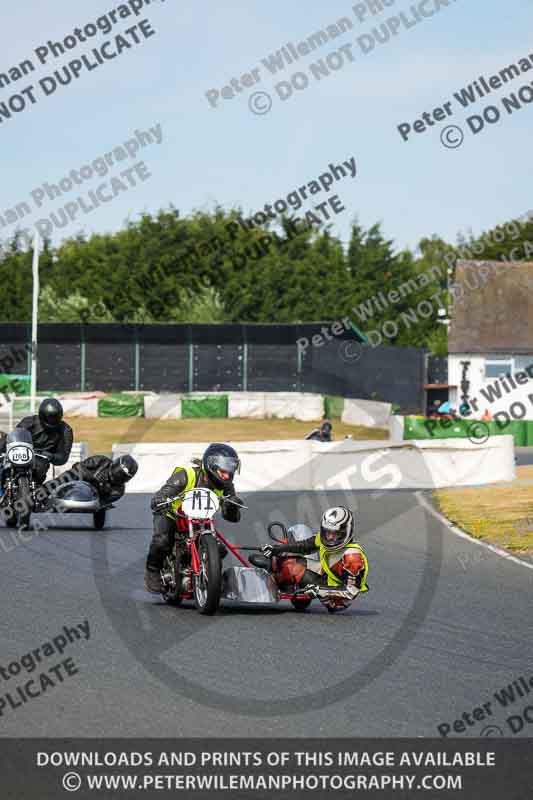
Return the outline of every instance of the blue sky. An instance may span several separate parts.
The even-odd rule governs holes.
[[[0,103],[68,62],[146,17],[157,33],[142,43],[45,98],[38,90],[38,102],[0,125],[4,177],[0,185],[0,214],[29,198],[30,192],[46,181],[53,183],[131,138],[135,130],[162,125],[163,141],[140,151],[151,177],[52,236],[55,242],[79,230],[105,232],[119,228],[125,218],[173,204],[184,214],[218,205],[256,211],[319,176],[330,164],[356,157],[358,176],[336,184],[346,210],[334,218],[333,230],[346,242],[355,216],[365,227],[381,220],[385,234],[399,246],[415,247],[421,237],[435,233],[454,241],[459,230],[479,232],[531,209],[533,103],[474,136],[465,125],[466,117],[494,103],[533,79],[533,70],[466,111],[454,103],[454,115],[448,122],[465,128],[465,141],[459,149],[445,149],[439,138],[446,121],[404,143],[396,128],[451,99],[454,93],[480,75],[489,76],[533,52],[532,30],[533,10],[529,0],[508,0],[504,3],[458,0],[429,18],[363,56],[356,39],[420,0],[398,0],[378,15],[358,21],[349,2],[308,0],[303,4],[186,0],[155,0],[139,17],[122,20],[109,35],[101,34],[63,57],[40,66],[33,51],[50,40],[58,40],[121,4],[98,0],[90,4],[57,0],[51,5],[22,0],[7,10],[3,22],[2,73],[29,57],[39,67],[33,74],[0,90]],[[351,18],[354,28],[274,77],[260,62],[287,42],[299,42],[343,17]],[[298,70],[310,75],[309,64],[351,42],[354,60],[318,83],[312,76],[308,88],[282,103],[273,87]],[[204,94],[255,68],[260,68],[260,83],[212,109]],[[37,221],[135,163],[127,160],[105,178],[97,178],[28,216],[25,224]],[[251,113],[247,102],[254,91],[269,92],[273,102],[271,112],[261,116]],[[5,238],[15,226],[0,228],[0,237]]]

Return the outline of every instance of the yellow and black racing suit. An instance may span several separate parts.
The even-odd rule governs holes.
[[[152,496],[151,503],[151,508],[153,512],[153,526],[154,530],[148,554],[146,567],[149,571],[158,572],[162,569],[166,557],[170,555],[174,545],[176,530],[176,517],[182,505],[182,501],[178,499],[170,505],[159,509],[158,504],[196,488],[209,488],[220,497],[235,497],[235,490],[232,483],[224,491],[213,486],[203,471],[200,466],[183,467],[177,466],[161,489]],[[222,504],[221,509],[223,517],[228,521],[236,523],[240,521],[240,508],[232,503]]]

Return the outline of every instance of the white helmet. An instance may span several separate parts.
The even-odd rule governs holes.
[[[323,547],[330,551],[338,550],[346,546],[352,539],[354,531],[354,518],[352,512],[343,506],[327,509],[324,513],[321,520],[320,535],[320,540]]]

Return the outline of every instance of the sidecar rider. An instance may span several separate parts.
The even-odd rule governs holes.
[[[117,501],[125,494],[125,484],[134,477],[138,470],[138,463],[132,456],[125,454],[113,460],[103,455],[90,456],[82,461],[76,463],[68,470],[56,479],[46,482],[43,487],[47,494],[53,492],[59,485],[69,481],[81,480],[90,484],[96,488],[103,506]]]
[[[39,407],[38,414],[23,418],[15,427],[26,429],[31,433],[35,452],[43,457],[36,456],[33,469],[33,478],[38,485],[43,483],[50,465],[61,466],[68,462],[73,442],[73,430],[63,419],[63,409],[60,402],[54,398],[47,398],[42,401]],[[0,439],[0,453],[5,452],[6,444],[6,439],[3,435]]]
[[[240,460],[235,450],[227,444],[213,443],[205,451],[201,460],[193,460],[193,466],[187,467],[177,466],[161,489],[152,496],[151,503],[154,531],[146,563],[145,582],[145,589],[152,593],[160,593],[161,587],[160,572],[164,565],[165,559],[171,554],[175,539],[176,529],[176,516],[179,512],[182,502],[178,499],[171,504],[159,508],[160,504],[194,488],[208,488],[227,501],[222,500],[221,510],[225,520],[236,523],[240,521],[240,510],[236,503],[243,505],[242,500],[236,496],[233,482],[235,474],[240,471]],[[182,532],[188,532],[184,519]],[[225,548],[221,547],[221,556],[226,555]]]
[[[271,570],[279,586],[292,590],[301,589],[311,596],[318,597],[330,612],[344,610],[361,593],[368,591],[366,580],[368,572],[368,561],[361,545],[355,542],[355,524],[353,512],[344,507],[335,507],[326,510],[322,517],[320,529],[316,535],[300,542],[276,545],[268,544],[262,548],[262,554],[251,555],[249,561],[256,566]],[[272,558],[283,553],[298,556],[308,555],[319,551],[320,573],[310,569],[311,563],[301,557],[277,559]]]

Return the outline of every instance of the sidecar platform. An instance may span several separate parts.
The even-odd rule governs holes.
[[[222,578],[222,597],[228,600],[254,604],[277,604],[281,598],[279,590],[271,574],[265,570],[254,567],[233,566],[225,569]]]
[[[102,507],[97,491],[88,483],[84,481],[70,481],[57,487],[51,495],[49,503],[50,510],[60,513],[92,513],[100,511]]]

